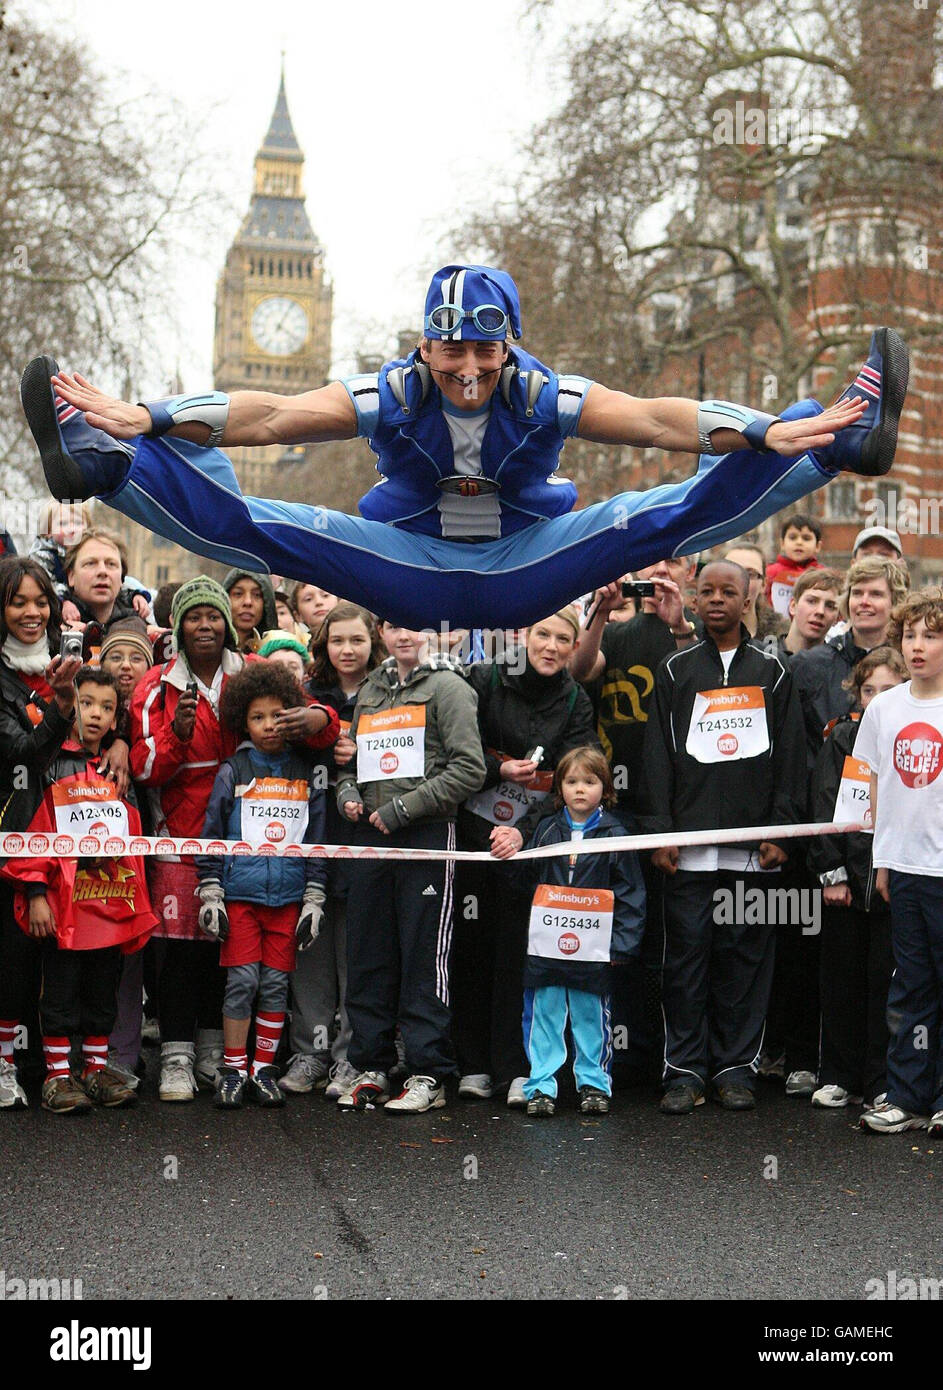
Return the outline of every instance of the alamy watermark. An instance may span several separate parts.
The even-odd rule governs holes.
[[[941,513],[943,509],[943,498],[923,495],[918,499],[899,495],[896,489],[890,487],[882,495],[869,498],[864,505],[864,523],[866,527],[881,526],[901,534],[936,536],[941,533]]]
[[[81,1278],[62,1278],[55,1276],[43,1278],[8,1275],[5,1270],[0,1269],[0,1301],[52,1301],[81,1300],[83,1296],[83,1282]]]
[[[921,1276],[917,1278],[909,1276],[898,1276],[896,1269],[886,1272],[886,1277],[875,1277],[868,1280],[865,1285],[865,1298],[870,1301],[940,1301],[943,1279]]]
[[[734,888],[717,888],[713,894],[713,920],[716,925],[753,925],[800,926],[803,935],[819,935],[821,930],[822,888],[746,887],[742,880],[738,880]]]
[[[752,147],[767,146],[779,146],[824,139],[826,134],[825,112],[814,107],[800,107],[748,106],[746,100],[738,99],[733,105],[714,110],[711,114],[713,125],[713,140],[715,145],[734,145]]]

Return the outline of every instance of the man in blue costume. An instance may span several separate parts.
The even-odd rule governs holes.
[[[728,402],[635,398],[574,375],[561,376],[509,342],[522,336],[518,290],[507,272],[479,265],[449,265],[436,272],[427,293],[423,336],[415,352],[380,369],[289,398],[262,392],[212,392],[135,405],[108,397],[80,376],[63,375],[52,357],[34,358],[23,375],[21,397],[54,496],[74,500],[94,495],[155,532],[222,563],[304,579],[375,609],[402,626],[517,627],[558,609],[576,595],[671,554],[689,554],[741,533],[845,471],[873,476],[889,471],[909,372],[906,346],[890,328],[874,332],[867,361],[830,410],[804,399],[777,417]],[[360,501],[361,518],[310,505],[243,497],[228,458],[216,447],[320,442],[366,436],[377,457],[381,480]],[[700,454],[697,474],[684,482],[621,495],[574,513],[575,487],[556,475],[560,451],[570,435],[593,441]]]

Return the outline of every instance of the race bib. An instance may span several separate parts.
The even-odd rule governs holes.
[[[426,709],[423,704],[396,707],[373,714],[365,714],[360,718],[356,740],[357,748],[357,782],[364,783],[398,779],[423,778],[425,774],[425,743]]]
[[[502,781],[495,787],[477,792],[465,801],[466,809],[496,825],[514,826],[530,807],[545,800],[553,786],[553,772],[538,772],[534,780],[535,786],[527,787],[511,782]],[[508,760],[500,753],[489,749],[490,753],[502,762]]]
[[[763,754],[770,748],[764,696],[762,687],[727,687],[698,693],[695,698],[686,743],[686,752],[700,763],[711,764],[750,758]]]
[[[118,797],[114,783],[103,778],[56,784],[51,787],[57,832],[72,834],[101,834],[127,837],[130,833],[126,806]]]
[[[776,612],[784,616],[789,617],[789,604],[793,595],[794,583],[787,582],[782,580],[772,582],[770,590],[771,605]]]
[[[240,795],[242,838],[255,848],[265,844],[279,845],[301,844],[308,824],[309,788],[306,779],[256,778]]]
[[[872,827],[872,814],[870,800],[870,768],[868,764],[851,756],[846,756],[844,762],[832,819],[837,824],[858,822]],[[873,833],[873,828],[866,832]]]
[[[610,890],[563,887],[542,884],[538,886],[532,902],[527,954],[550,959],[609,963],[610,958],[614,903],[614,893]]]

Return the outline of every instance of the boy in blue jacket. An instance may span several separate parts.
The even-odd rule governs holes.
[[[566,1027],[568,1015],[575,1057],[574,1070],[582,1114],[606,1114],[610,1107],[612,1037],[610,1011],[611,963],[622,963],[639,955],[645,919],[645,891],[636,854],[628,853],[564,855],[528,862],[527,871],[536,870],[537,885],[532,904],[524,986],[524,1042],[531,1069],[524,1086],[529,1116],[553,1116],[557,1091],[556,1073],[566,1062]],[[529,848],[587,838],[604,839],[627,834],[624,824],[608,809],[617,801],[611,771],[601,750],[584,746],[565,753],[555,772],[556,813],[541,820],[528,843]]]
[[[223,1011],[224,1059],[213,1101],[220,1108],[239,1108],[247,1083],[260,1104],[269,1108],[285,1104],[274,1063],[287,1008],[289,979],[295,963],[295,950],[305,950],[317,939],[325,898],[326,864],[319,858],[221,854],[196,858],[202,907],[198,923],[206,935],[221,940],[220,964],[228,969]],[[254,847],[311,844],[324,840],[326,796],[314,777],[311,756],[288,743],[284,712],[305,705],[304,692],[285,665],[261,661],[250,663],[224,687],[220,705],[220,720],[244,739],[216,775],[203,826],[203,837],[247,842]],[[256,1000],[256,1047],[250,1070],[247,1045],[252,1006]]]

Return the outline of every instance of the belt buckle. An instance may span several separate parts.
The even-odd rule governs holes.
[[[437,485],[439,489],[448,494],[469,497],[474,497],[492,495],[500,491],[500,485],[495,481],[487,477],[478,475],[470,476],[459,474],[454,474],[438,480]]]

